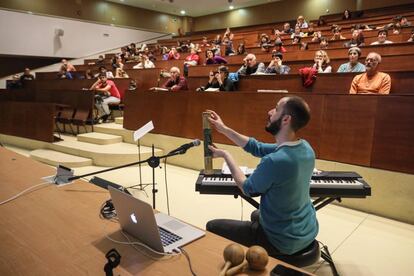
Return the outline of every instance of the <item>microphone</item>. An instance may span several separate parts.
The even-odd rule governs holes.
[[[182,145],[176,149],[169,152],[169,154],[174,153],[180,152],[181,154],[185,153],[188,149],[195,146],[199,146],[201,143],[199,139],[196,139],[191,142],[186,144],[184,144]]]

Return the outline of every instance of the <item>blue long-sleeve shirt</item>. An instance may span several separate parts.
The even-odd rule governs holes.
[[[261,161],[251,176],[248,177],[243,184],[243,190],[246,195],[251,196],[257,194],[261,194],[260,213],[260,223],[264,230],[270,242],[283,253],[288,254],[292,254],[303,249],[311,243],[315,238],[318,232],[318,224],[315,210],[311,202],[309,193],[310,187],[310,181],[315,163],[315,154],[309,143],[304,140],[293,142],[284,143],[280,145],[274,144],[268,144],[259,142],[253,138],[250,138],[244,149],[246,151],[257,157],[262,157]]]

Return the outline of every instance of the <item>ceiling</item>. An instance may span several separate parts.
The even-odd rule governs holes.
[[[152,10],[170,14],[179,15],[183,15],[179,12],[183,10],[187,11],[185,15],[192,17],[196,17],[211,14],[222,12],[229,11],[230,1],[234,8],[235,9],[259,5],[271,2],[276,2],[281,0],[202,0],[134,0],[106,0],[108,1],[116,3]]]

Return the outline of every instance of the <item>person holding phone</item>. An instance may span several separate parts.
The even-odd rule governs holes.
[[[220,133],[224,135],[237,145],[254,156],[261,157],[261,161],[252,174],[247,179],[230,153],[213,145],[209,146],[214,158],[224,158],[238,187],[247,197],[261,195],[260,209],[253,212],[250,221],[242,221],[226,219],[217,219],[208,222],[205,228],[209,231],[246,246],[259,245],[266,249],[270,256],[290,255],[300,251],[309,246],[313,242],[318,233],[318,223],[314,206],[311,201],[309,192],[310,181],[315,163],[315,154],[309,143],[305,139],[300,139],[297,132],[308,124],[310,117],[310,108],[302,98],[295,96],[289,96],[279,100],[275,107],[268,111],[268,121],[264,129],[275,138],[275,143],[263,143],[239,133],[227,126],[216,112],[209,110],[211,116],[209,120],[212,126]]]

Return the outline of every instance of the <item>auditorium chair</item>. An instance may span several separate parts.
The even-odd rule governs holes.
[[[57,130],[58,130],[59,137],[60,139],[60,134],[66,132],[66,124],[69,124],[70,127],[73,134],[74,134],[74,132],[71,123],[74,116],[77,110],[67,106],[61,106],[60,109],[60,113],[59,111],[55,118],[55,125]],[[62,131],[59,127],[58,123],[64,124],[63,125],[63,132]]]

